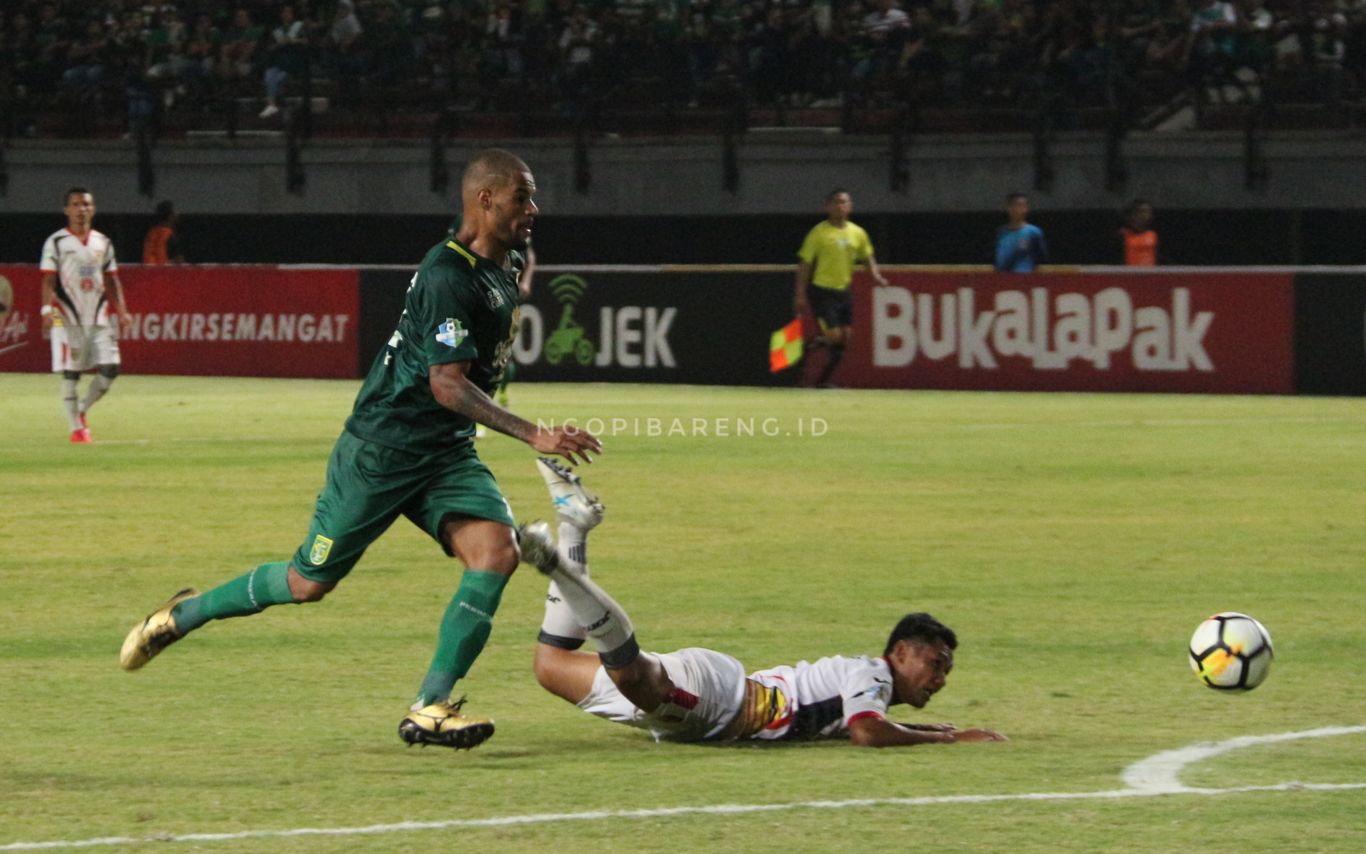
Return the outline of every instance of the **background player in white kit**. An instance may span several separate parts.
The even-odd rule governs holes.
[[[88,443],[92,441],[85,414],[107,392],[119,372],[118,325],[109,324],[110,290],[120,323],[131,322],[119,277],[113,244],[107,236],[91,227],[96,208],[92,194],[83,187],[74,187],[66,192],[64,211],[69,225],[46,238],[41,255],[41,312],[44,337],[53,337],[54,371],[62,371],[62,401],[73,443]],[[83,399],[77,396],[80,373],[94,368],[97,372]],[[59,315],[61,331],[53,335],[54,321]]]
[[[544,688],[596,716],[650,730],[658,740],[695,741],[711,740],[848,738],[856,745],[872,747],[1005,740],[1000,733],[984,728],[959,729],[950,724],[901,724],[886,719],[888,706],[904,702],[920,709],[944,686],[958,641],[953,631],[925,613],[906,614],[893,629],[882,657],[831,657],[758,671],[747,676],[739,660],[714,650],[694,648],[659,655],[639,650],[628,615],[587,574],[586,533],[601,521],[603,507],[571,471],[548,459],[537,463],[551,492],[559,523],[559,547],[551,543],[549,528],[543,521],[521,527],[522,557],[551,578],[545,617],[537,644],[534,670]],[[598,648],[598,655],[576,651],[586,637]]]

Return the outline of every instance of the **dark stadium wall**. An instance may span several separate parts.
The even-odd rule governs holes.
[[[1059,264],[1087,264],[1113,261],[1121,208],[1136,195],[1153,201],[1165,252],[1176,262],[1198,265],[1365,263],[1366,244],[1356,238],[1366,224],[1366,161],[1354,132],[1270,134],[1263,145],[1265,180],[1249,184],[1245,141],[1241,133],[1136,133],[1124,141],[1125,187],[1108,187],[1105,135],[1063,131],[1050,141],[1047,175],[1038,175],[1034,143],[1028,134],[917,135],[906,140],[904,184],[893,188],[889,138],[880,134],[842,134],[806,129],[756,128],[737,139],[730,177],[721,136],[591,138],[579,158],[571,139],[548,137],[506,141],[534,167],[544,214],[536,239],[547,263],[786,263],[821,210],[821,199],[832,186],[848,187],[855,197],[854,219],[870,230],[881,260],[896,263],[986,263],[1007,191],[1031,192],[1034,221],[1044,228]],[[409,140],[318,139],[306,143],[299,156],[302,184],[286,182],[287,154],[282,137],[165,141],[149,150],[150,171],[140,175],[136,147],[121,141],[12,140],[5,149],[0,198],[0,261],[32,263],[44,237],[61,225],[62,192],[76,183],[93,189],[99,209],[96,225],[112,235],[124,259],[135,259],[156,201],[172,199],[182,215],[187,258],[207,262],[415,263],[450,223],[452,194],[464,162],[486,141],[455,138],[435,162],[430,145]],[[154,193],[138,193],[152,179]]]
[[[807,215],[786,214],[729,216],[543,216],[537,224],[535,243],[543,263],[790,263],[806,231],[821,217],[817,211]],[[435,215],[200,215],[185,213],[179,228],[187,259],[205,263],[415,264],[426,250],[444,235],[449,218]],[[1156,225],[1167,262],[1185,265],[1275,265],[1366,264],[1366,211],[1354,210],[1159,210]],[[994,232],[1003,220],[997,211],[953,213],[856,213],[854,218],[869,231],[881,262],[910,264],[989,264]],[[1109,210],[1054,210],[1040,204],[1031,219],[1045,230],[1055,264],[1117,264],[1119,214]],[[49,214],[0,214],[0,263],[35,263],[44,237],[65,224],[59,209]],[[123,263],[140,261],[142,238],[152,223],[150,215],[99,213],[95,226],[111,236]]]
[[[1366,395],[1366,276],[1314,272],[1295,277],[1295,354],[1296,388],[1300,393],[1334,395]]]

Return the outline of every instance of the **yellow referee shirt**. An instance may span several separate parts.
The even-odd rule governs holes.
[[[812,284],[832,290],[846,290],[850,285],[855,266],[873,255],[873,248],[866,232],[860,227],[851,222],[846,222],[843,228],[836,227],[827,220],[819,223],[808,233],[798,253],[800,259],[813,267]]]

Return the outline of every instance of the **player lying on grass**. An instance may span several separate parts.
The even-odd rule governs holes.
[[[533,664],[538,681],[545,689],[598,717],[650,730],[657,740],[703,741],[847,738],[856,745],[869,747],[1006,740],[998,731],[978,728],[959,729],[951,724],[900,724],[887,719],[888,706],[904,703],[920,709],[945,685],[957,643],[955,633],[925,612],[903,616],[892,631],[882,657],[830,657],[757,671],[747,676],[739,660],[714,650],[695,648],[660,654],[640,651],[628,615],[587,573],[586,534],[602,520],[602,506],[570,470],[543,458],[538,464],[551,492],[559,524],[559,545],[551,542],[549,525],[540,521],[520,528],[521,556],[551,578],[546,609]],[[578,651],[586,636],[597,647],[597,654]]]

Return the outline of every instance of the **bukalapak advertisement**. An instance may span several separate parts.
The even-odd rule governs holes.
[[[893,273],[887,287],[865,287],[855,292],[855,341],[834,380],[840,384],[859,387],[1004,390],[1244,393],[1289,393],[1293,391],[1294,276],[1276,273],[1150,273],[1031,274]]]

